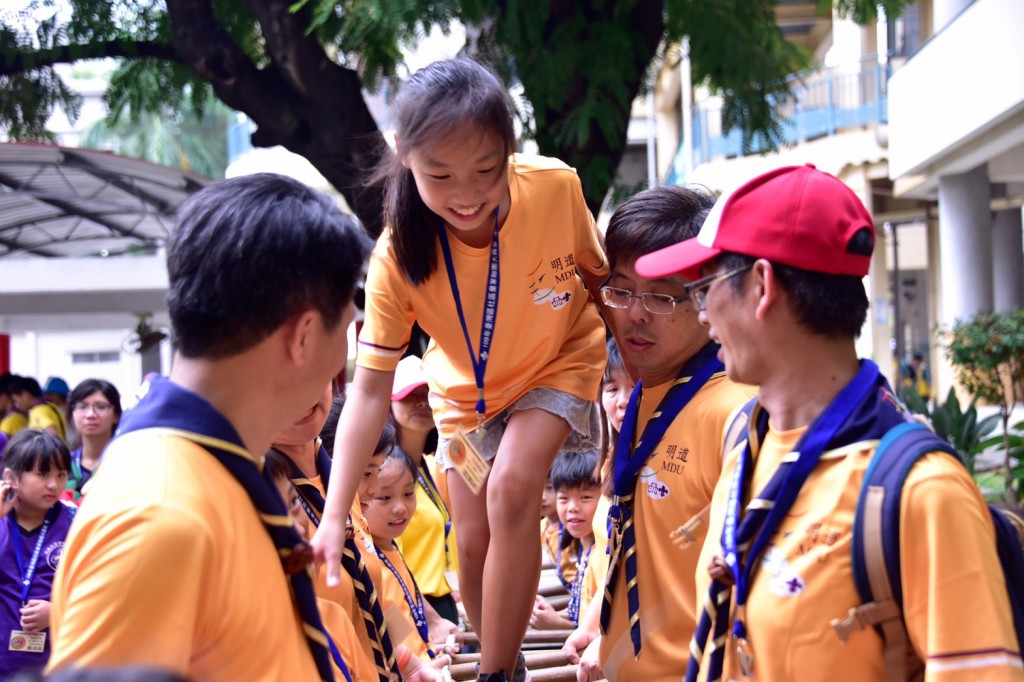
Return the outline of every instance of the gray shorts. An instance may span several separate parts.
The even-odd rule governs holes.
[[[470,434],[470,438],[485,460],[492,461],[496,455],[508,421],[512,413],[516,411],[539,408],[565,420],[570,427],[570,433],[559,451],[578,452],[592,451],[600,447],[600,420],[597,402],[583,400],[568,393],[552,388],[541,387],[530,390],[485,424],[483,436],[478,438],[475,431]],[[449,439],[439,438],[436,461],[439,471],[446,471],[454,467],[448,456]]]

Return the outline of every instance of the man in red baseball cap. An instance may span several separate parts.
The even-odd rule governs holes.
[[[686,291],[716,343],[730,379],[760,386],[759,398],[749,407],[751,437],[729,452],[713,497],[709,531],[697,570],[698,600],[707,605],[693,639],[687,680],[695,680],[701,668],[709,679],[747,677],[762,680],[834,680],[837,673],[849,680],[910,679],[909,671],[924,665],[928,678],[953,669],[986,679],[1021,680],[1024,676],[988,508],[963,466],[941,451],[920,458],[907,477],[900,498],[902,601],[902,619],[917,661],[896,677],[885,677],[896,657],[886,658],[885,644],[875,628],[842,620],[862,603],[852,577],[851,532],[861,485],[881,437],[907,419],[874,362],[857,358],[854,342],[866,318],[868,303],[862,280],[868,272],[875,237],[872,217],[841,180],[808,166],[782,168],[760,175],[717,201],[697,237],[637,259],[636,272],[650,279],[680,273],[693,280]]]

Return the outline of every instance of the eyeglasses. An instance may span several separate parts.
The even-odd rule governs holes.
[[[686,285],[688,298],[692,306],[697,310],[702,311],[706,311],[706,305],[707,293],[711,286],[719,282],[730,278],[738,274],[745,272],[753,267],[752,264],[722,273],[714,274],[694,281]]]
[[[85,413],[89,411],[92,411],[98,415],[104,415],[108,413],[113,409],[113,405],[109,403],[88,403],[82,402],[74,404],[73,412],[78,413]]]
[[[635,294],[631,291],[607,286],[602,286],[600,290],[604,303],[610,307],[624,309],[629,307],[633,299],[639,299],[645,309],[652,314],[667,315],[674,311],[676,304],[687,301],[687,296],[674,297],[664,294],[645,293]]]

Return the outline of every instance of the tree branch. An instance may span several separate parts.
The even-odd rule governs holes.
[[[113,40],[60,46],[38,50],[0,49],[0,75],[13,75],[63,63],[71,63],[79,60],[110,57],[131,58],[152,58],[184,63],[182,57],[174,46],[166,43],[151,41]]]
[[[268,144],[280,143],[300,127],[289,105],[292,94],[277,73],[270,69],[262,70],[239,48],[215,18],[210,4],[201,0],[167,0],[167,8],[170,19],[172,36],[181,55],[181,60],[199,76],[210,83],[218,97],[230,107],[245,112],[265,131],[273,131],[274,140],[268,140]]]

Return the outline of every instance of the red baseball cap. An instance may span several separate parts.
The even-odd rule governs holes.
[[[780,168],[756,177],[716,202],[696,237],[640,257],[636,262],[636,272],[643,277],[656,278],[679,273],[690,279],[698,279],[703,265],[723,252],[731,252],[768,260],[804,270],[837,275],[867,276],[872,256],[861,248],[851,253],[850,244],[855,235],[865,229],[870,232],[870,245],[874,243],[874,221],[858,197],[840,180],[808,164]]]
[[[407,356],[399,362],[395,372],[391,400],[396,401],[402,400],[415,389],[428,384],[424,367],[421,359],[416,356]]]

